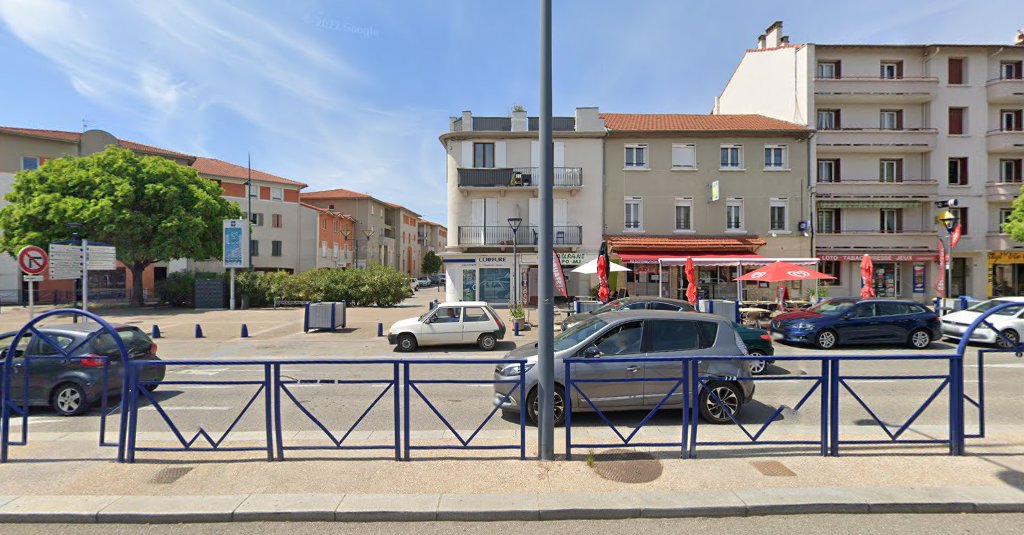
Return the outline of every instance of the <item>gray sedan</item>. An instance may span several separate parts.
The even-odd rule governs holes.
[[[555,424],[564,423],[565,377],[564,359],[572,357],[594,359],[594,363],[573,364],[574,379],[675,378],[682,375],[680,362],[600,362],[602,358],[706,356],[746,356],[746,349],[730,322],[708,314],[643,310],[608,312],[590,317],[556,336],[554,340],[555,364]],[[600,411],[651,409],[667,396],[674,384],[670,381],[587,382],[579,386]],[[754,386],[751,380],[738,380],[734,377],[750,377],[749,361],[739,360],[701,361],[700,372],[716,379],[708,383],[710,389],[735,414],[739,414],[743,405],[753,399]],[[533,343],[514,350],[507,355],[507,359],[526,359],[526,413],[532,422],[537,423],[538,395],[537,345]],[[723,424],[731,421],[727,412],[709,396],[708,389],[701,388],[699,412],[709,422]],[[507,411],[518,411],[520,400],[515,395],[502,402],[514,384],[496,383],[494,403]],[[519,376],[520,364],[498,364],[495,379],[506,380]],[[574,389],[572,403],[573,411],[592,411],[591,407]],[[683,404],[681,387],[662,406],[679,407]]]

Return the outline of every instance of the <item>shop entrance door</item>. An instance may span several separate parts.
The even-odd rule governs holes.
[[[897,263],[874,263],[875,272],[874,283],[875,293],[876,297],[894,298],[900,296],[900,265]]]

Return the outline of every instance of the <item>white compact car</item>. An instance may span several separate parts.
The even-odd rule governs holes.
[[[506,326],[495,311],[485,302],[451,302],[441,304],[432,311],[422,316],[398,321],[390,327],[388,334],[389,343],[396,345],[398,350],[404,352],[414,351],[418,346],[468,344],[477,344],[482,350],[489,351],[495,349],[498,340],[505,338]]]
[[[984,326],[979,326],[971,336],[971,341],[987,343],[993,343],[1003,348],[1013,347],[1021,340],[1021,336],[1024,332],[1024,297],[1003,297],[982,302],[965,310],[954,312],[941,317],[942,324],[941,329],[943,336],[960,340],[969,325],[983,313],[996,306],[1007,303],[1017,304],[990,315],[988,320],[1004,337],[997,336],[997,332]]]

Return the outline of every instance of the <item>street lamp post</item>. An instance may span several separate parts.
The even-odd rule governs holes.
[[[253,238],[252,233],[253,227],[252,200],[251,158],[251,153],[247,155],[247,179],[245,183],[246,187],[247,201],[247,214],[249,233],[249,238],[250,242],[247,249],[248,252],[247,271],[253,271],[252,258],[252,246]]]
[[[946,231],[946,246],[945,265],[941,267],[946,271],[946,294],[947,298],[952,298],[952,254],[953,250],[952,235],[959,222],[959,217],[954,213],[947,209],[938,216],[937,221],[945,227]]]
[[[513,270],[511,304],[514,308],[518,302],[519,284],[518,258],[517,253],[517,234],[523,219],[520,217],[512,217],[507,219],[509,225],[512,231],[513,243]]]
[[[369,230],[365,229],[362,231],[366,238],[367,242],[367,265],[369,258],[370,245],[369,243],[371,239],[375,232],[375,230],[371,227]]]
[[[347,246],[348,244],[349,238],[351,234],[351,229],[345,228],[343,228],[341,232],[341,233],[345,239],[345,244],[343,245]]]

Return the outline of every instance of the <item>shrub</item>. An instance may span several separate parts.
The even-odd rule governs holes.
[[[339,270],[335,269],[313,269],[294,276],[284,272],[244,272],[237,275],[237,288],[240,294],[249,296],[251,306],[266,306],[272,304],[275,298],[294,301],[331,302],[344,301],[351,306],[374,306],[391,307],[411,296],[412,292],[405,275],[393,269],[380,265],[362,269]]]
[[[255,272],[243,271],[236,274],[236,291],[241,295],[248,296],[250,305],[255,307],[272,305],[276,298],[288,299],[288,287],[290,283],[291,277],[288,273],[283,271],[269,272]]]

